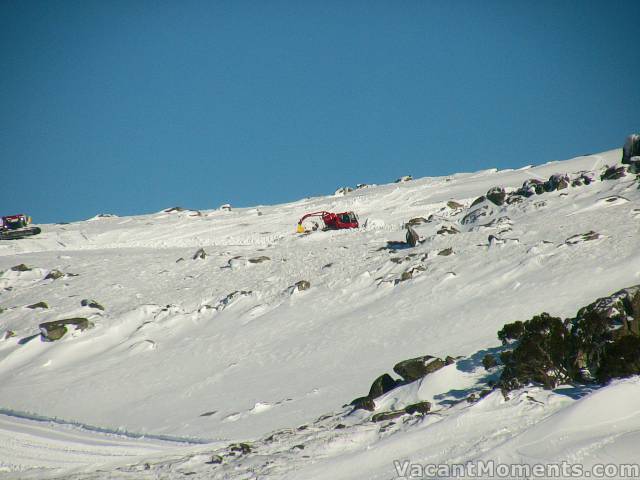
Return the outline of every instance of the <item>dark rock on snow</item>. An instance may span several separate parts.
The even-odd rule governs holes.
[[[39,325],[39,326],[43,340],[50,341],[54,341],[63,337],[67,332],[67,326],[71,325],[82,331],[93,326],[93,325],[87,318],[71,318],[68,319],[46,322]]]
[[[48,309],[49,307],[47,303],[43,301],[26,306],[28,307],[25,308],[34,309]]]
[[[405,381],[410,382],[414,381],[436,371],[445,366],[445,363],[442,359],[428,355],[401,361],[393,367],[394,372],[401,376]]]
[[[85,306],[103,311],[105,310],[104,306],[103,306],[95,300],[91,299],[85,299],[81,300],[81,306]]]

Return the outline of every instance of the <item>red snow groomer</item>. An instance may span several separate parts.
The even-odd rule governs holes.
[[[10,240],[23,238],[41,233],[41,229],[38,227],[27,227],[31,222],[31,218],[24,214],[17,214],[15,215],[4,216],[0,218],[0,240]]]
[[[306,214],[299,220],[297,228],[297,233],[303,233],[306,231],[302,223],[308,218],[313,217],[320,217],[325,225],[324,230],[351,229],[359,227],[358,219],[355,213],[351,211],[339,213],[335,213],[324,211],[319,211]],[[317,223],[312,230],[317,230],[318,226]]]

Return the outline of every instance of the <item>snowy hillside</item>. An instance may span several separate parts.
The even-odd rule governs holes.
[[[402,476],[393,460],[430,464],[491,460],[509,463],[634,463],[634,445],[640,437],[640,414],[633,405],[640,392],[640,378],[615,380],[606,387],[567,385],[549,391],[536,386],[512,391],[507,401],[500,390],[482,390],[500,377],[500,367],[484,368],[483,357],[504,350],[496,334],[505,324],[546,312],[559,317],[573,317],[578,309],[623,288],[640,284],[640,252],[638,242],[640,192],[635,174],[601,180],[606,166],[619,165],[620,150],[514,170],[491,170],[375,186],[283,205],[201,211],[175,209],[133,217],[100,216],[71,224],[41,225],[42,235],[0,245],[0,478],[265,478],[389,479]],[[375,398],[375,411],[350,407],[351,400],[368,394],[372,381],[402,361],[425,355],[451,359],[444,367],[416,381],[407,382]],[[304,213],[321,210],[357,212],[361,229],[296,234],[296,222]],[[568,187],[529,196],[514,194],[525,182],[546,181],[554,174],[567,174]],[[39,324],[71,318],[88,319],[55,341],[44,341]],[[399,415],[379,422],[371,416],[426,401],[432,405],[428,414]],[[411,221],[423,241],[414,248],[404,245],[405,223]],[[505,187],[505,202],[474,201],[494,187]],[[295,287],[300,280],[309,282],[309,289]],[[483,395],[479,401],[467,401],[470,395]]]

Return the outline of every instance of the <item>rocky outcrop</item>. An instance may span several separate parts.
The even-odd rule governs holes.
[[[66,334],[68,330],[67,326],[72,326],[81,331],[91,328],[93,325],[87,318],[71,318],[70,319],[66,319],[42,323],[39,327],[42,339],[46,341],[53,341],[58,340]]]
[[[545,313],[535,316],[530,320],[505,325],[497,334],[503,344],[512,344],[514,348],[502,353],[500,357],[504,367],[499,384],[503,389],[510,390],[531,383],[541,384],[546,388],[553,388],[566,381],[580,382],[607,381],[613,378],[623,377],[640,373],[640,285],[623,289],[609,296],[601,298],[579,310],[574,318],[563,320]]]
[[[493,187],[487,192],[486,197],[487,199],[496,205],[499,206],[503,205],[505,201],[506,195],[505,189],[502,187]]]
[[[411,175],[405,175],[407,176],[403,176],[395,180],[395,183],[402,183],[413,180],[413,179]]]
[[[611,166],[607,167],[600,177],[602,181],[607,180],[614,180],[619,179],[626,176],[625,170],[626,170],[624,166]]]
[[[311,286],[309,281],[305,280],[301,280],[297,282],[296,282],[293,287],[295,291],[301,291],[308,290]]]
[[[394,372],[403,378],[407,382],[411,382],[419,379],[444,367],[445,363],[442,359],[428,355],[405,360],[396,364],[393,368]]]

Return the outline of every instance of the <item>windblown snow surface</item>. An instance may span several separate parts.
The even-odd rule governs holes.
[[[491,170],[363,188],[341,195],[311,198],[283,205],[213,211],[168,211],[132,217],[101,216],[69,224],[41,225],[43,233],[33,238],[0,242],[0,335],[12,330],[16,336],[0,339],[0,478],[180,478],[393,479],[419,475],[419,466],[486,461],[527,465],[567,462],[589,469],[598,464],[638,463],[640,378],[617,380],[604,387],[562,386],[550,392],[534,386],[512,392],[507,401],[498,389],[474,404],[464,399],[500,373],[482,368],[483,355],[502,349],[495,333],[506,323],[530,318],[541,312],[571,318],[581,306],[640,281],[638,184],[634,175],[600,181],[603,166],[619,163],[620,149],[599,154],[513,170]],[[494,185],[514,190],[529,178],[545,180],[554,173],[593,172],[594,183],[533,196],[513,205],[491,206],[489,217],[462,224],[472,202]],[[375,400],[376,412],[351,411],[350,400],[367,394],[372,381],[402,360],[425,355],[461,357],[458,361],[418,381],[397,388]],[[360,217],[361,229],[296,234],[296,222],[305,212],[354,210]],[[95,328],[71,331],[58,341],[42,341],[38,326],[43,322],[74,317],[87,317]],[[430,415],[408,415],[385,422],[371,422],[371,414],[401,408],[421,400],[433,402]],[[414,227],[424,242],[413,248],[384,249],[389,241],[403,242],[408,219],[433,215],[431,221]],[[587,242],[573,236],[593,231],[600,235]],[[459,234],[436,234],[444,226],[457,228]],[[310,282],[310,289],[299,290],[293,286],[302,279]],[[44,279],[54,269],[66,274],[60,279]],[[80,304],[85,299],[97,301],[105,310]],[[25,263],[31,271],[13,271],[11,267]],[[413,277],[401,282],[402,273],[413,269]],[[26,308],[43,300],[49,308]],[[446,206],[451,199],[463,208]],[[449,247],[452,255],[437,255]],[[194,256],[201,247],[207,256]]]

